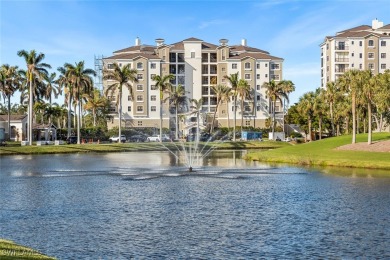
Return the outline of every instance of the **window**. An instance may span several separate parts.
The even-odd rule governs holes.
[[[109,101],[115,101],[116,100],[116,96],[109,96],[107,97]]]
[[[382,47],[386,46],[386,41],[381,41],[381,45]]]
[[[251,78],[249,73],[246,73],[244,76],[245,80],[250,80]]]
[[[132,99],[131,95],[128,95],[128,101],[131,101]]]
[[[150,66],[151,69],[156,69],[156,63],[151,63]]]
[[[142,102],[143,100],[143,96],[141,95],[137,95],[137,102]]]
[[[137,65],[137,69],[143,69],[143,63],[142,62],[138,62]]]
[[[256,89],[259,90],[260,90],[260,85],[256,85]]]
[[[107,66],[108,69],[113,69],[114,67],[115,66],[111,63],[107,64]]]
[[[178,73],[180,74],[184,74],[185,72],[185,65],[181,64],[179,65],[178,66]]]
[[[157,85],[151,85],[151,90],[156,90],[159,89],[155,86]]]
[[[381,69],[385,69],[384,70],[386,69],[386,64],[381,64]]]
[[[246,70],[249,69],[251,69],[250,63],[248,62],[246,62],[244,66]]]
[[[222,72],[226,71],[226,68],[224,67],[222,68],[221,69]]]
[[[266,62],[265,67],[268,67],[268,63],[267,64]]]
[[[225,60],[226,60],[226,51],[224,48],[222,51],[222,58],[220,59]]]
[[[257,69],[260,69],[260,63],[257,63],[256,66]]]
[[[370,52],[369,54],[368,52],[368,58],[370,59],[374,59],[374,53]]]
[[[237,69],[237,64],[235,63],[232,64],[232,69]]]
[[[261,111],[261,107],[259,106],[257,106],[257,111]]]
[[[327,73],[329,70],[329,66],[327,66]]]
[[[137,124],[138,122],[138,126],[142,126],[142,121],[138,121]]]
[[[137,85],[137,91],[143,91],[143,85]]]
[[[362,64],[359,64],[359,69],[362,69]]]
[[[368,42],[368,46],[371,47],[375,46],[374,45],[374,41],[373,40],[369,40]]]
[[[329,48],[329,44],[326,44],[326,48],[328,51]]]
[[[195,52],[191,52],[191,58],[195,58]]]
[[[151,74],[151,79],[153,79],[156,75],[157,74]]]
[[[354,68],[354,64],[352,62],[351,67]]]
[[[276,80],[280,80],[280,75],[273,75],[272,74],[271,79]]]
[[[374,64],[373,63],[369,63],[368,66],[368,67],[370,70],[374,70]]]
[[[351,53],[351,56],[354,57],[354,53]]]
[[[122,67],[122,63],[119,63],[119,67]]]
[[[250,126],[250,121],[245,121],[246,126]]]
[[[156,100],[156,95],[151,95],[151,101],[156,101],[157,99]]]
[[[268,74],[265,74],[265,78],[268,78]]]
[[[362,41],[359,41],[359,46],[362,46]]]
[[[152,112],[156,112],[156,106],[151,106],[151,110]]]
[[[137,106],[137,112],[143,112],[143,106]]]
[[[280,64],[271,64],[271,69],[278,70],[280,69]]]
[[[257,99],[255,100],[260,101],[260,95],[257,95],[256,99],[257,97]]]
[[[329,61],[329,56],[327,56],[327,61]]]
[[[131,112],[131,106],[128,106],[128,112]]]
[[[362,53],[359,53],[359,58],[362,58]]]
[[[260,79],[260,74],[257,74],[256,77],[258,79]]]
[[[354,45],[354,41],[351,41],[351,45]]]
[[[109,107],[109,112],[116,112],[116,107]]]
[[[381,53],[381,58],[384,59],[386,58],[386,53]]]
[[[143,80],[143,74],[137,74],[137,79],[139,80]]]

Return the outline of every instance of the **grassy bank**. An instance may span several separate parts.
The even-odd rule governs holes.
[[[122,143],[93,144],[69,145],[50,145],[38,146],[34,145],[30,146],[20,146],[20,144],[12,143],[4,147],[0,147],[0,155],[36,154],[48,154],[71,153],[100,152],[120,152],[143,151],[164,151],[168,148],[171,150],[182,149],[182,143],[171,143],[167,142],[162,144],[153,142],[154,143],[128,143],[120,144]],[[264,141],[262,142],[254,141],[250,141],[248,142],[217,142],[201,143],[200,146],[206,146],[205,149],[212,147],[216,149],[273,149],[291,145],[281,142]],[[183,143],[186,145],[190,145],[190,143]]]
[[[54,259],[56,258],[49,257],[40,253],[37,251],[27,247],[16,244],[14,242],[7,240],[0,239],[0,259],[9,260],[19,259],[24,260],[47,260]]]
[[[302,165],[311,165],[330,166],[368,168],[379,169],[386,169],[390,170],[390,153],[382,152],[347,151],[336,150],[337,147],[351,143],[351,136],[344,136],[336,137],[294,146],[287,147],[261,152],[257,152],[249,153],[246,158],[252,160],[277,163],[288,163]],[[390,140],[390,133],[377,133],[373,135],[373,141]],[[357,137],[357,142],[367,142],[367,134],[359,134]]]

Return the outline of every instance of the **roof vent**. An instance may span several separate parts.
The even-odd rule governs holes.
[[[157,46],[160,46],[164,44],[164,39],[159,38],[155,40]]]
[[[138,36],[135,40],[135,46],[137,46],[141,45],[141,41]]]
[[[247,46],[247,40],[246,39],[242,39],[241,42],[242,47],[243,46]]]

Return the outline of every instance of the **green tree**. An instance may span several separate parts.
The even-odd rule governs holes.
[[[171,86],[170,95],[170,99],[171,105],[173,105],[175,109],[175,140],[179,139],[178,135],[179,129],[179,124],[178,111],[181,106],[183,109],[187,108],[187,97],[185,94],[185,88],[181,85],[180,84],[176,87]]]
[[[309,139],[311,142],[312,138],[312,121],[314,113],[314,110],[315,96],[314,92],[306,92],[299,100],[299,102],[297,108],[300,113],[306,115],[307,119],[308,131]]]
[[[70,69],[72,65],[68,63],[65,63],[63,67],[58,67],[57,69],[60,73],[60,74],[57,80],[57,84],[62,88],[64,89],[65,98],[64,101],[66,105],[67,103],[67,137],[69,138],[71,135],[72,108],[73,90],[72,80],[71,78]]]
[[[240,79],[237,85],[237,95],[238,97],[239,95],[241,104],[240,103],[241,109],[241,131],[242,131],[244,124],[244,117],[245,109],[244,104],[245,100],[252,98],[251,91],[252,93],[250,86],[246,80],[242,79]]]
[[[74,65],[76,66],[70,65],[69,68],[69,74],[73,88],[73,95],[77,104],[78,109],[77,118],[77,144],[80,144],[80,137],[81,117],[81,113],[82,99],[81,101],[82,94],[86,94],[91,92],[93,88],[93,81],[92,76],[96,76],[96,72],[94,70],[84,67],[84,60],[79,62]]]
[[[112,95],[114,91],[118,91],[118,103],[119,107],[118,111],[119,123],[119,131],[118,135],[120,141],[121,133],[122,109],[122,98],[123,86],[125,86],[129,91],[131,98],[134,99],[134,96],[132,87],[131,82],[138,82],[136,76],[137,72],[135,69],[131,69],[129,63],[121,68],[117,63],[113,63],[113,69],[104,69],[103,74],[103,80],[112,80],[113,82],[112,84],[108,85],[108,87],[105,94],[107,95],[110,92]]]
[[[26,75],[27,82],[30,84],[29,89],[29,98],[28,129],[28,135],[29,145],[32,145],[33,113],[33,93],[34,85],[38,83],[35,82],[42,82],[45,74],[48,74],[48,71],[45,69],[50,69],[51,67],[50,65],[42,62],[46,56],[42,53],[37,54],[35,50],[31,50],[29,53],[24,50],[17,51],[17,55],[21,57],[25,60],[27,68]]]
[[[230,88],[225,85],[218,84],[220,85],[214,85],[211,87],[215,94],[217,100],[215,110],[213,116],[212,125],[211,123],[210,133],[213,133],[214,129],[215,120],[218,109],[222,101],[226,100],[226,97],[229,97]]]
[[[329,106],[330,117],[331,121],[332,135],[333,137],[335,135],[335,131],[334,112],[334,105],[338,98],[339,92],[335,83],[336,82],[328,82],[326,86],[325,95],[325,99]]]
[[[155,86],[159,89],[160,93],[160,142],[162,142],[162,137],[163,131],[162,133],[163,123],[163,106],[164,100],[163,93],[171,89],[172,84],[169,82],[175,78],[175,76],[171,74],[169,74],[164,76],[157,75],[153,76],[152,80],[155,81]]]
[[[94,91],[89,94],[83,94],[83,96],[87,101],[84,106],[85,109],[92,112],[93,120],[93,126],[96,127],[96,121],[97,111],[100,109],[102,109],[108,106],[108,100],[100,95],[100,91],[98,89],[94,89]]]
[[[234,120],[233,131],[233,141],[236,141],[236,122],[237,104],[237,88],[239,80],[238,73],[238,72],[234,74],[230,74],[230,76],[225,75],[224,78],[226,78],[230,84],[231,86],[230,90],[233,97]],[[228,112],[229,114],[229,109]]]
[[[190,107],[192,110],[191,114],[196,114],[197,120],[196,142],[199,142],[200,132],[199,133],[200,125],[200,114],[202,110],[203,100],[201,97],[199,100],[195,99],[191,99],[192,106]]]

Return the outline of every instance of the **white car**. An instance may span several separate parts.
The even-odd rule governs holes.
[[[119,137],[120,136],[113,136],[109,138],[109,141],[112,142],[119,142],[119,139],[123,144],[124,143],[126,142],[126,139],[125,135],[121,135],[121,136],[120,140]]]
[[[160,142],[160,135],[153,135],[155,136],[150,136],[147,138],[147,142]],[[168,135],[164,134],[162,136],[162,141],[164,142],[171,141],[171,140]]]

